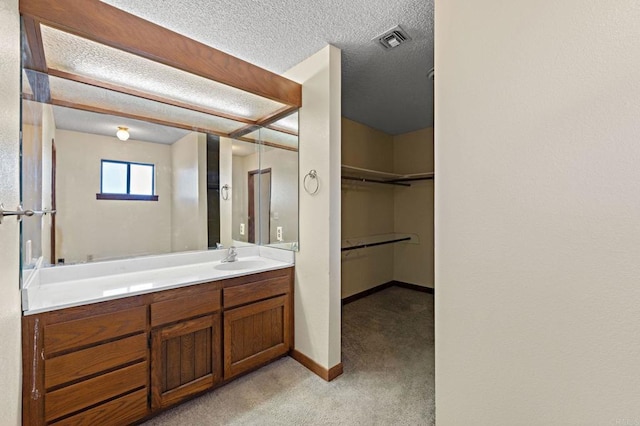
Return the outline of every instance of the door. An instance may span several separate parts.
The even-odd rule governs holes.
[[[151,375],[152,409],[164,408],[174,404],[188,397],[213,387],[220,379],[221,360],[220,355],[220,314],[216,313],[158,328],[152,331],[152,356]]]

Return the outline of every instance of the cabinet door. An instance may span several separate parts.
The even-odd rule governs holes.
[[[152,409],[158,409],[172,405],[190,396],[210,388],[220,380],[220,317],[218,313],[184,321],[176,324],[160,327],[152,331],[152,360],[151,371]]]
[[[289,295],[284,295],[224,312],[224,378],[228,379],[258,366],[285,354],[289,351],[291,338]]]

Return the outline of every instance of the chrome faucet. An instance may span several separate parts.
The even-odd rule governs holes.
[[[233,262],[237,261],[237,254],[236,247],[234,246],[230,246],[228,250],[227,254],[225,258],[220,261],[224,263],[227,262]]]

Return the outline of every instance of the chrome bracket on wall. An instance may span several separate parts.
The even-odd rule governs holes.
[[[16,216],[17,220],[21,221],[24,216],[30,217],[36,215],[56,214],[56,210],[52,210],[36,211],[28,209],[27,210],[23,209],[22,205],[18,205],[17,209],[14,211],[4,209],[4,205],[0,202],[0,224],[2,224],[2,221],[5,216]]]

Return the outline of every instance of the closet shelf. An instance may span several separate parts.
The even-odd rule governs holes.
[[[429,180],[434,179],[434,173],[430,172],[409,174],[404,174],[392,173],[368,169],[345,165],[342,165],[342,179],[385,184],[404,186],[411,186],[408,182],[422,180]]]
[[[384,234],[361,237],[348,238],[342,241],[341,251],[348,251],[371,247],[395,243],[402,242],[417,244],[419,244],[419,238],[417,234],[407,234],[393,233],[391,234]]]

